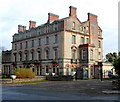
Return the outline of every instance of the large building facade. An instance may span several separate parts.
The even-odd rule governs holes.
[[[11,55],[12,51],[10,50],[5,50],[7,51],[2,51],[2,75],[10,76],[8,75],[12,74],[13,70],[12,68]]]
[[[48,19],[46,23],[42,25],[36,27],[36,22],[34,21],[29,21],[29,28],[27,31],[26,26],[18,25],[18,33],[13,34],[12,51],[12,62],[13,70],[17,68],[32,68],[36,75],[46,75],[54,73],[57,75],[70,75],[74,72],[80,73],[77,76],[81,78],[86,74],[88,78],[93,78],[97,77],[98,73],[98,62],[102,61],[103,52],[102,45],[102,31],[98,24],[97,16],[93,14],[89,13],[88,14],[88,18],[85,22],[81,22],[77,16],[77,8],[70,6],[69,9],[69,16],[65,18],[61,19],[60,20],[58,15],[52,13],[48,13]]]

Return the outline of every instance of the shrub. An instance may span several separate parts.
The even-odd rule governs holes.
[[[118,79],[113,81],[112,80],[113,89],[120,90],[120,79]]]
[[[14,73],[15,73],[16,77],[19,78],[34,78],[35,77],[35,73],[31,70],[33,69],[23,68],[17,68]]]
[[[2,75],[2,78],[7,78],[6,75]]]

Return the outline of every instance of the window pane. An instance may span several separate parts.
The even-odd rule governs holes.
[[[25,56],[27,57],[24,59],[28,60],[28,54],[26,52]]]
[[[101,46],[101,42],[99,40],[98,44],[99,43],[98,47],[100,48]]]
[[[22,49],[22,43],[20,43],[20,49]]]
[[[22,53],[18,54],[20,55],[20,61],[22,61]]]
[[[72,29],[75,29],[75,22],[73,22],[73,26]]]
[[[46,37],[46,44],[49,44],[49,37]]]
[[[34,40],[32,40],[32,47],[34,47]]]
[[[50,51],[46,50],[46,59],[49,59],[49,52]]]
[[[38,60],[41,60],[41,52],[38,52]]]
[[[46,73],[49,73],[49,70],[47,65],[46,68]]]
[[[82,56],[81,54],[83,60],[84,59],[86,58],[86,51],[84,50],[82,50]]]
[[[15,44],[15,50],[17,50],[17,44]]]
[[[76,36],[74,35],[72,35],[72,44],[75,44],[76,42]]]
[[[56,48],[54,51],[55,59],[59,58],[58,57],[58,52]]]
[[[53,66],[53,73],[55,73],[55,66]]]
[[[59,42],[58,41],[58,35],[55,35],[55,43]]]
[[[76,51],[74,50],[72,50],[72,59],[76,59],[75,58]]]
[[[86,38],[86,42],[88,45],[89,41],[89,38]]]
[[[34,52],[31,52],[32,58],[33,61],[34,59]]]
[[[41,44],[41,39],[39,37],[39,47]]]
[[[84,44],[84,37],[81,37],[81,44]]]
[[[26,41],[26,48],[28,48],[28,41]]]

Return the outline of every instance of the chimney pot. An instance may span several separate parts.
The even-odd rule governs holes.
[[[23,31],[27,30],[26,29],[26,26],[23,26]]]
[[[51,13],[48,13],[48,23],[50,23],[56,20],[59,20],[59,16],[55,14]]]
[[[97,15],[91,14],[93,13],[88,13],[88,20],[97,21]]]
[[[22,25],[18,25],[18,33],[21,32],[23,32],[23,26]]]
[[[31,21],[30,19],[29,24],[29,29],[37,27],[36,26],[36,22],[35,21]]]
[[[76,17],[77,15],[77,11],[76,13],[77,8],[72,6],[70,6],[69,8],[70,12],[69,10],[69,16],[75,15]]]

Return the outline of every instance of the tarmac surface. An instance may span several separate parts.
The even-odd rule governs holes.
[[[114,102],[120,102],[120,94],[114,90],[112,90],[112,81],[110,80],[102,80],[104,81],[96,80],[79,80],[75,81],[56,81],[42,82],[38,83],[20,84],[13,84],[0,86],[2,87],[2,100],[79,100],[83,101],[84,100],[89,101],[89,100],[97,102],[105,101]]]

